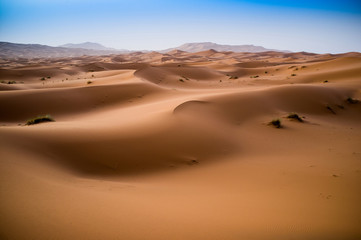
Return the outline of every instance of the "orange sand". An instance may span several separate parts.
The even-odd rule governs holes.
[[[346,98],[361,99],[361,53],[322,55],[303,53],[244,53],[218,52],[211,50],[197,53],[174,51],[165,54],[155,53],[134,53],[126,55],[61,59],[2,60],[0,72],[0,149],[0,239],[270,239],[361,239],[361,103],[349,103]],[[28,126],[24,125],[26,120],[42,114],[49,114],[57,121]],[[286,118],[291,112],[303,117],[303,123]],[[280,119],[283,127],[278,129],[267,124],[274,119]]]

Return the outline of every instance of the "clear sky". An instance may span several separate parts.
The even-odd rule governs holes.
[[[336,53],[354,51],[361,52],[361,0],[320,1],[314,0],[287,1],[283,0],[184,0],[78,0],[0,0],[0,41],[6,41],[20,43],[36,43],[56,46],[67,43],[97,42],[109,47],[136,50],[158,50],[173,47],[189,42],[212,42],[235,45],[248,44],[260,45],[267,48],[297,51],[305,51],[321,53]]]

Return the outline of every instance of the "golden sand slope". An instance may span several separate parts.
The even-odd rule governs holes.
[[[178,51],[166,53],[134,53],[126,55],[62,59],[2,60],[0,72],[0,195],[0,239],[6,239],[361,239],[361,103],[356,100],[361,98],[361,54],[320,55],[305,53],[245,53],[217,52],[211,50],[194,54]],[[42,114],[49,114],[57,121],[25,126],[26,120]],[[274,119],[281,119],[282,128],[278,129],[267,124]],[[297,113],[304,122],[286,118],[291,113]]]

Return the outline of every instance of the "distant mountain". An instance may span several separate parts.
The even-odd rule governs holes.
[[[105,50],[109,51],[109,50],[113,51],[117,49],[111,48],[109,48],[102,45],[98,43],[89,42],[86,42],[77,44],[70,43],[58,46],[60,47],[67,48],[80,48],[84,49],[99,50]]]
[[[271,51],[290,52],[288,51],[281,50],[267,49],[261,46],[247,45],[222,45],[210,42],[202,42],[200,43],[187,43],[175,48],[171,48],[159,51],[163,53],[178,50],[189,52],[197,52],[210,50],[212,49],[220,52],[221,51],[243,52],[260,52]]]
[[[97,43],[88,42],[77,44],[67,44],[57,47],[53,47],[45,45],[35,44],[21,44],[5,42],[0,42],[0,58],[46,58],[69,57],[77,57],[86,55],[91,56],[107,55],[114,54],[132,53],[135,51],[124,50],[120,50],[109,48]],[[268,49],[260,46],[248,45],[224,45],[208,42],[202,43],[187,43],[175,48],[166,49],[158,52],[162,53],[171,52],[178,53],[182,51],[189,52],[197,52],[210,50],[221,51],[244,52],[262,52],[269,51],[290,52],[288,51],[284,51]],[[143,52],[150,52],[145,50]]]
[[[54,47],[49,46],[45,45],[35,44],[21,44],[5,42],[0,42],[0,57],[3,58],[45,58],[68,57],[77,57],[85,55],[92,56],[106,55],[115,54],[127,53],[130,51],[112,50],[100,50],[81,48]]]

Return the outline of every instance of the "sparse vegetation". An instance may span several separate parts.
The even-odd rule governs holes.
[[[48,76],[46,77],[49,79],[52,77]]]
[[[184,82],[184,80],[180,78],[179,80],[180,82]]]
[[[39,80],[44,81],[46,80],[45,77],[43,77]]]
[[[272,120],[270,123],[269,121],[269,125],[271,125],[277,128],[281,128],[282,127],[280,119],[276,119]]]
[[[238,76],[230,76],[229,79],[238,79]]]
[[[307,68],[306,67],[306,66],[302,66],[301,69]]]
[[[287,69],[291,69],[297,67],[295,66],[291,66]]]
[[[254,76],[250,76],[250,78],[258,78],[259,76],[260,75],[256,75]]]
[[[345,100],[350,104],[355,104],[359,103],[359,100],[351,98],[352,97],[349,97]]]
[[[188,165],[192,165],[199,164],[199,162],[197,160],[193,159],[194,160],[189,160],[188,163]]]
[[[16,84],[16,81],[6,81],[2,80],[1,83],[6,84]]]
[[[332,108],[332,107],[328,105],[327,104],[326,109],[330,111],[331,113],[336,114],[336,113]]]
[[[323,83],[328,83],[328,80],[324,80]]]
[[[337,105],[337,107],[341,109],[345,109],[343,105]]]
[[[291,74],[291,76],[296,76],[296,74]]]
[[[303,122],[303,120],[299,115],[295,113],[292,113],[288,115],[287,118],[290,119],[296,120],[300,122]]]
[[[42,115],[44,116],[39,116],[32,119],[27,120],[26,124],[24,125],[32,125],[41,123],[46,122],[51,122],[56,121],[49,115]]]
[[[87,81],[87,84],[91,84],[93,82],[91,81]]]
[[[263,72],[266,74],[268,74],[268,71]]]

